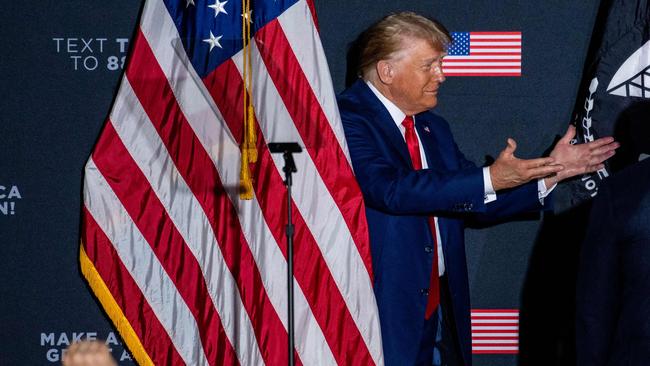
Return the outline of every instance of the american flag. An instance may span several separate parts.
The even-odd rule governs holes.
[[[452,32],[453,41],[443,62],[443,70],[446,76],[521,76],[522,32]]]
[[[471,309],[472,350],[473,354],[518,354],[519,309]]]
[[[112,109],[85,169],[80,260],[84,276],[140,365],[274,365],[287,363],[286,208],[281,156],[271,155],[265,145],[273,141],[297,141],[306,151],[296,155],[292,208],[295,231],[294,265],[296,354],[297,365],[366,365],[383,364],[379,324],[373,291],[368,233],[361,193],[354,178],[326,59],[320,42],[312,0],[290,1],[255,1],[251,12],[243,11],[241,0],[147,0],[131,45],[130,56]],[[250,21],[254,38],[251,43],[252,83],[250,94],[255,110],[258,162],[250,164],[255,199],[239,199],[243,104],[242,21]]]

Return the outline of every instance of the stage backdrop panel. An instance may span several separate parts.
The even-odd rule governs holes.
[[[35,3],[8,2],[3,7],[5,16],[1,36],[4,49],[0,68],[3,78],[1,90],[0,177],[0,276],[0,365],[59,365],[62,350],[75,339],[106,339],[120,365],[131,365],[130,356],[79,274],[78,255],[82,170],[110,108],[142,3],[135,0],[61,2],[48,0]],[[440,90],[439,113],[449,121],[461,150],[472,160],[480,164],[503,149],[507,137],[516,138],[520,157],[537,157],[550,147],[555,136],[563,133],[569,122],[598,5],[597,1],[560,2],[518,1],[399,1],[316,0],[320,31],[337,92],[345,89],[347,45],[372,22],[391,11],[413,10],[440,20],[453,32],[520,32],[522,40],[521,76],[450,76]],[[571,260],[548,263],[556,269],[530,265],[536,255],[550,250],[536,243],[542,218],[534,215],[520,217],[514,222],[467,230],[467,247],[473,307],[478,320],[486,310],[503,309],[515,323],[522,305],[522,294],[536,289],[527,278],[544,276],[543,271],[549,271],[549,281],[562,281],[561,272],[572,265]],[[557,364],[570,364],[571,350],[556,349],[570,346],[571,319],[561,317],[547,327],[557,327],[557,339],[549,341],[549,354],[557,354]],[[516,350],[504,354],[476,353],[475,365],[517,365]],[[572,307],[572,292],[551,294],[565,313]],[[560,258],[566,248],[551,248]]]

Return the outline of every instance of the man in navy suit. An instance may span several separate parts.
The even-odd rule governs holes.
[[[611,156],[617,145],[610,137],[582,145],[570,145],[569,141],[576,131],[571,127],[547,158],[524,160],[515,157],[516,142],[509,138],[507,146],[492,165],[481,168],[468,161],[458,149],[446,121],[430,112],[437,103],[437,94],[444,79],[441,64],[451,38],[445,28],[438,23],[413,13],[404,12],[385,17],[364,31],[357,42],[359,53],[358,80],[338,97],[338,103],[355,173],[365,199],[374,272],[374,288],[379,312],[386,365],[471,365],[469,288],[464,245],[464,217],[485,215],[491,217],[506,216],[525,211],[543,209],[548,203],[548,194],[558,181],[575,175],[602,168],[602,162]]]

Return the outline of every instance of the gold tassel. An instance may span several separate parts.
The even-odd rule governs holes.
[[[252,180],[249,164],[257,162],[258,157],[258,153],[256,148],[257,138],[255,130],[254,108],[252,102],[252,95],[251,91],[252,85],[252,72],[250,43],[251,39],[251,28],[250,24],[252,16],[250,9],[250,0],[243,0],[242,8],[246,16],[242,17],[243,57],[243,122],[244,126],[243,131],[244,134],[240,148],[242,156],[241,160],[240,183],[240,199],[248,200],[254,198]]]
[[[248,154],[249,162],[253,163],[257,162],[258,156],[258,152],[256,147],[257,141],[257,137],[255,131],[254,109],[253,105],[249,102],[248,108],[247,125],[247,129],[246,133]]]
[[[248,167],[249,155],[249,149],[244,145],[248,145],[245,143],[241,150],[242,152],[242,161],[240,173],[240,199],[245,200],[249,200],[253,198],[253,191],[252,180],[249,165]]]

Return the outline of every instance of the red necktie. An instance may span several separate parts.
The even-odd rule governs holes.
[[[431,274],[427,305],[425,313],[425,318],[428,320],[439,305],[439,283],[437,245],[438,241],[434,217],[429,217],[429,224],[433,239],[433,265]],[[418,170],[422,169],[422,162],[420,152],[419,144],[414,126],[414,121],[412,116],[406,116],[402,124],[405,128],[405,139],[414,170]]]

